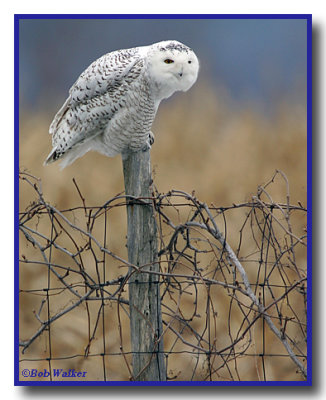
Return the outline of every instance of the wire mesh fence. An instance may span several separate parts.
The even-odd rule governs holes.
[[[305,226],[307,209],[300,203],[291,204],[289,184],[284,172],[277,171],[267,183],[258,187],[257,193],[247,202],[221,207],[200,202],[195,195],[176,190],[163,194],[154,189],[151,197],[132,199],[140,204],[152,204],[155,210],[158,233],[160,271],[152,277],[159,280],[163,323],[163,334],[156,341],[164,340],[164,353],[168,380],[189,381],[306,380],[307,298],[306,235]],[[55,380],[82,380],[100,381],[133,380],[131,348],[130,344],[128,287],[132,274],[141,274],[144,267],[131,265],[126,258],[125,219],[121,219],[121,232],[111,231],[110,218],[116,210],[124,211],[129,198],[122,192],[99,206],[89,206],[75,180],[73,184],[80,197],[80,205],[61,210],[46,201],[40,180],[26,172],[20,172],[20,185],[28,185],[35,199],[20,214],[20,379]],[[276,178],[281,178],[285,189],[282,201],[274,201],[271,194]],[[120,243],[120,251],[113,251],[110,243],[113,238]],[[25,370],[34,371],[34,375],[24,376]]]

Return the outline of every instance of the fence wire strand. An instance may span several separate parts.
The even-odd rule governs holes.
[[[160,272],[155,274],[160,282],[163,325],[164,352],[169,380],[231,381],[254,380],[303,380],[307,378],[306,366],[307,312],[306,234],[293,219],[293,215],[304,221],[308,210],[300,203],[291,205],[289,183],[283,171],[277,171],[265,185],[260,186],[250,201],[223,207],[203,203],[192,193],[175,190],[162,194],[155,189],[151,198],[132,199],[142,204],[153,204],[157,220]],[[49,380],[58,380],[54,372],[58,366],[87,371],[87,380],[128,380],[132,377],[131,352],[129,340],[129,312],[128,289],[130,276],[136,272],[140,274],[145,266],[134,266],[127,261],[125,248],[126,238],[121,236],[121,252],[111,250],[110,240],[116,233],[110,230],[111,213],[118,208],[125,207],[130,197],[121,193],[99,206],[89,206],[75,179],[73,183],[80,198],[81,205],[61,210],[45,200],[40,180],[26,172],[20,172],[21,185],[28,185],[34,193],[34,200],[19,215],[20,241],[20,328],[21,366],[47,367],[50,372]],[[274,201],[269,190],[275,183],[276,177],[282,179],[286,188],[283,202]]]

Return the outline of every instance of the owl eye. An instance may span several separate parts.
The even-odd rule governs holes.
[[[166,59],[163,61],[167,64],[170,64],[174,62],[174,60],[170,59]]]
[[[189,59],[188,64],[191,64],[192,61],[190,60]]]

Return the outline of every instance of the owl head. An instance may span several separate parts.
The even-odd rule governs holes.
[[[151,77],[151,81],[156,85],[159,95],[162,99],[170,96],[176,91],[187,91],[195,82],[197,78],[199,69],[199,63],[197,57],[192,49],[177,41],[173,40],[169,40],[156,43],[150,46],[147,54],[148,70]]]

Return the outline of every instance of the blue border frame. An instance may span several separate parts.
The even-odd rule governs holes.
[[[173,387],[182,386],[298,386],[312,386],[312,277],[311,273],[312,261],[312,142],[312,14],[307,14],[14,14],[14,21],[14,222],[15,226],[14,237],[14,313],[14,386],[169,386]],[[116,19],[305,19],[307,23],[307,195],[308,223],[307,227],[308,239],[307,258],[308,266],[307,299],[308,303],[307,334],[307,381],[301,381],[216,381],[212,382],[198,381],[182,381],[160,382],[153,381],[143,382],[119,381],[23,381],[19,379],[19,258],[19,241],[18,237],[19,225],[19,20],[24,19],[110,19]]]

